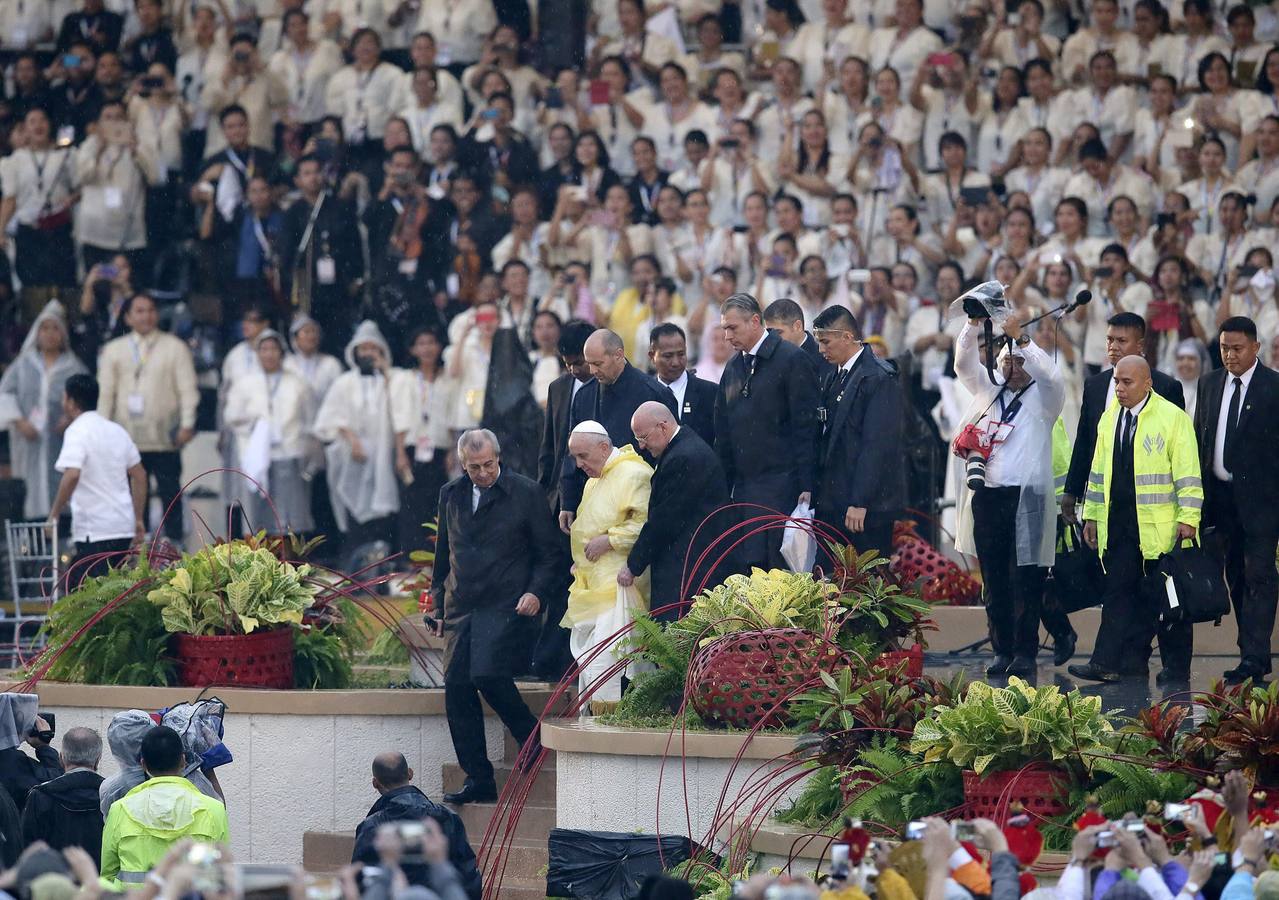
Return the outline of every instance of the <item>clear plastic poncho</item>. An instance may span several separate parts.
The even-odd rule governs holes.
[[[105,779],[100,786],[99,792],[101,813],[106,816],[112,804],[140,784],[147,780],[147,776],[139,760],[142,741],[147,733],[157,725],[150,714],[141,710],[134,709],[116,713],[107,729],[107,743],[120,768],[118,773]],[[187,777],[203,794],[222,800],[208,780],[198,769]]]

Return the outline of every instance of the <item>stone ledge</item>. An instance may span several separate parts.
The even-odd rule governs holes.
[[[560,719],[544,720],[540,737],[544,746],[554,750],[573,753],[652,757],[669,756],[677,768],[679,757],[694,757],[718,759],[734,759],[769,760],[785,756],[794,748],[795,735],[763,733],[752,736],[741,732],[673,732],[657,729],[635,729],[595,724],[593,719]]]
[[[44,681],[35,686],[43,706],[50,707],[157,710],[195,699],[196,695],[217,696],[225,702],[229,711],[239,714],[272,714],[298,716],[445,716],[444,693],[442,689],[322,690],[296,690],[290,691],[211,687],[206,689],[182,687],[167,688],[76,684]],[[521,694],[534,711],[544,709],[553,692],[540,684],[521,684]],[[0,683],[0,691],[14,690],[16,682]],[[486,706],[486,714],[493,714]]]

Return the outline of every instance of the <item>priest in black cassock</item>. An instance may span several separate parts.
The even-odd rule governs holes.
[[[631,366],[626,358],[624,345],[620,335],[605,329],[596,330],[587,340],[582,353],[594,379],[579,389],[572,401],[569,430],[584,421],[595,421],[604,425],[615,448],[634,443],[631,427],[631,418],[640,405],[651,400],[660,402],[676,414],[676,403],[672,391],[649,375]],[[575,517],[586,479],[571,456],[566,454],[561,464],[561,510],[559,514],[559,527],[567,534]],[[652,455],[640,454],[652,465]]]
[[[561,560],[550,511],[538,482],[501,467],[499,443],[491,431],[477,429],[465,432],[457,444],[464,473],[441,489],[432,593],[447,643],[444,664],[446,713],[455,751],[467,778],[461,791],[444,795],[445,803],[492,802],[498,798],[493,767],[487,756],[481,694],[522,747],[537,729],[537,720],[515,687],[514,676],[524,673],[540,629],[540,612],[557,584]]]

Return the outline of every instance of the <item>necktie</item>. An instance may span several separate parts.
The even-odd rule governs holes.
[[[1123,431],[1123,442],[1122,451],[1126,453],[1130,451],[1133,437],[1133,417],[1131,411],[1125,410],[1124,414]]]
[[[1232,456],[1239,415],[1242,389],[1242,381],[1240,377],[1233,377],[1233,390],[1229,404],[1226,425],[1225,436],[1223,444],[1223,464],[1227,471],[1232,471]]]

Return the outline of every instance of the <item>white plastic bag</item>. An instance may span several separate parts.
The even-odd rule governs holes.
[[[789,525],[785,528],[781,546],[781,553],[792,571],[798,573],[811,572],[815,563],[816,551],[816,539],[808,528],[798,525]],[[812,508],[806,503],[799,503],[791,513],[791,519],[812,519]]]

